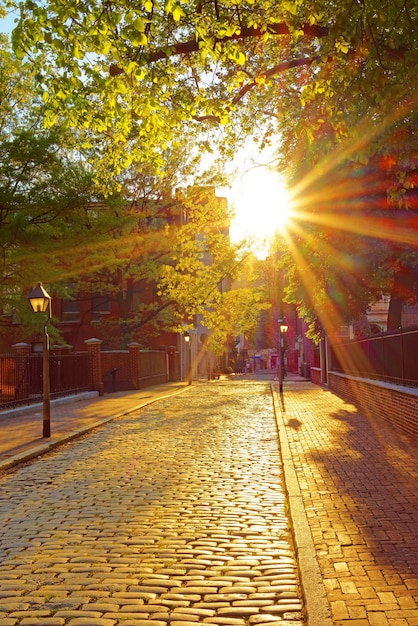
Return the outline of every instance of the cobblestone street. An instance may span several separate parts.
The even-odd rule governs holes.
[[[297,568],[288,519],[278,438],[269,383],[224,382],[212,386],[194,387],[103,426],[83,437],[0,477],[0,626],[64,626],[140,626],[151,622],[154,626],[183,625],[197,622],[224,625],[267,624],[281,626],[302,626],[304,622]]]

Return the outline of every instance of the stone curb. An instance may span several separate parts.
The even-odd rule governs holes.
[[[16,417],[32,413],[37,410],[42,411],[43,406],[42,402],[28,405],[6,410],[0,411],[0,419],[7,417],[16,416]],[[98,398],[98,392],[91,391],[93,392],[84,392],[79,394],[66,396],[51,400],[51,406],[57,406],[76,402],[87,399]]]
[[[293,537],[300,574],[300,579],[306,612],[307,622],[310,626],[333,626],[330,607],[326,595],[325,588],[316,555],[312,536],[303,502],[298,480],[287,436],[282,409],[281,399],[275,385],[271,384],[273,404],[280,444],[280,453],[282,460],[284,475],[285,489],[289,504],[291,524],[291,530]]]

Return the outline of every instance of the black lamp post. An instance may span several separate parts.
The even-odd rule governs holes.
[[[282,339],[282,335],[287,333],[288,329],[288,325],[285,319],[278,319],[279,329],[279,361],[278,370],[279,388],[279,392],[283,394],[283,352]]]
[[[50,383],[49,360],[49,338],[47,328],[48,323],[51,318],[51,297],[43,287],[41,282],[29,294],[28,298],[34,312],[47,313],[47,317],[44,326],[43,355],[43,437],[51,437],[50,418]]]
[[[184,339],[188,348],[187,353],[187,379],[188,385],[191,385],[192,381],[192,377],[191,358],[191,344],[190,342],[191,338],[190,334],[186,331],[184,334]]]

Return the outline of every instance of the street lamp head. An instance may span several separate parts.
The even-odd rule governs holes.
[[[37,285],[28,296],[28,298],[34,312],[47,312],[51,301],[51,298],[47,291],[43,288],[42,283],[39,282]]]
[[[289,327],[285,319],[279,319],[278,321],[281,333],[287,333]]]
[[[183,336],[186,343],[189,343],[190,339],[191,338],[189,333],[186,331]]]

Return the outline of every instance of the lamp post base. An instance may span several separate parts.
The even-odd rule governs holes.
[[[43,436],[44,438],[48,438],[51,437],[51,432],[50,421],[48,421],[44,420],[43,425]]]

